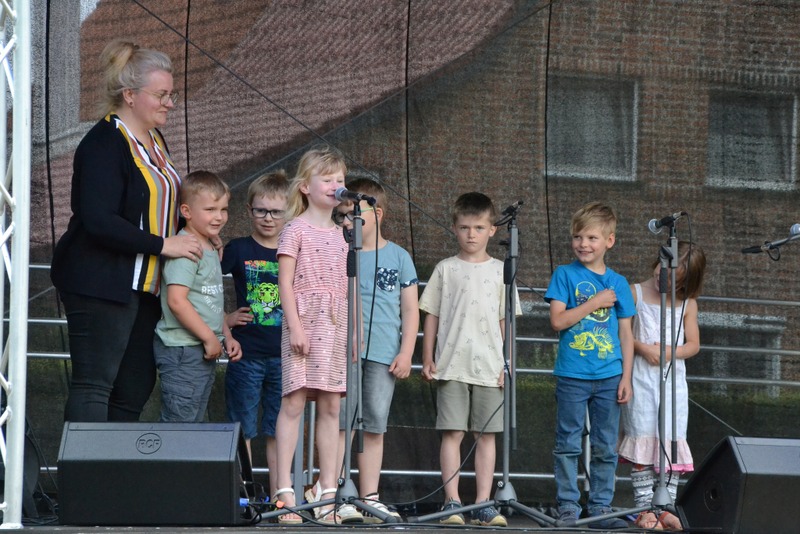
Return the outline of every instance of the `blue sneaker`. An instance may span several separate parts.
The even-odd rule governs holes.
[[[560,527],[569,527],[576,526],[578,518],[578,512],[572,508],[566,508],[559,511],[559,516],[555,526]]]
[[[487,507],[472,511],[471,522],[474,525],[497,527],[507,527],[507,519],[493,506],[487,506]]]
[[[464,517],[462,513],[455,513],[451,515],[440,519],[440,524],[457,525],[464,525],[465,521]],[[451,499],[443,506],[442,511],[456,510],[462,507],[461,502]]]
[[[609,517],[588,524],[588,527],[592,529],[612,530],[621,529],[625,529],[629,528],[628,523],[619,517]],[[600,516],[613,513],[613,510],[609,507],[590,512],[590,517]]]

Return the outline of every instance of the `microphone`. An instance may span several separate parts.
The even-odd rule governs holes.
[[[784,239],[778,240],[771,242],[766,242],[762,245],[760,245],[743,248],[741,252],[747,254],[759,253],[775,249],[788,242],[800,239],[800,223],[794,223],[790,229],[790,236]]]
[[[523,200],[519,200],[506,207],[501,213],[501,217],[504,216],[510,215],[516,212],[521,205],[523,204]]]
[[[346,200],[357,202],[364,200],[371,206],[376,204],[377,200],[373,197],[366,195],[366,194],[350,191],[344,187],[339,187],[335,192],[335,197],[337,201],[342,202]]]
[[[672,226],[675,221],[688,214],[686,212],[682,211],[667,216],[660,219],[654,219],[650,220],[648,224],[648,228],[652,233],[657,235],[661,233],[664,226]]]

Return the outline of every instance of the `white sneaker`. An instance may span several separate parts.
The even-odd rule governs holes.
[[[340,519],[342,524],[357,523],[361,523],[365,521],[364,516],[351,504],[344,504],[338,508],[337,513]]]
[[[374,493],[367,496],[363,499],[366,504],[377,510],[395,517],[399,522],[401,518],[400,514],[395,510],[388,507],[379,500],[379,494]],[[379,518],[365,511],[363,515],[365,523],[382,523],[383,521]]]

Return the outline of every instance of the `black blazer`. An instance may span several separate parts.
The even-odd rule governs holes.
[[[163,238],[140,229],[140,222],[148,205],[149,194],[144,177],[137,167],[127,141],[115,125],[115,116],[109,115],[97,123],[84,137],[77,148],[74,156],[71,195],[72,216],[66,231],[57,244],[51,266],[51,278],[56,288],[63,291],[125,303],[129,301],[132,293],[135,258],[137,254],[159,255],[163,245]]]

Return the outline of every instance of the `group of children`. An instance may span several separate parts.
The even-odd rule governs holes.
[[[221,257],[215,247],[227,218],[229,189],[216,175],[202,171],[189,174],[182,183],[180,211],[187,223],[183,231],[196,235],[206,250],[202,258],[165,261],[162,298],[164,316],[157,328],[156,357],[162,384],[162,421],[201,421],[214,380],[215,360],[227,353],[225,399],[228,418],[240,422],[246,440],[265,434],[271,497],[286,511],[277,518],[284,525],[301,523],[291,479],[291,466],[306,400],[316,400],[316,438],[320,478],[304,495],[312,503],[334,498],[344,453],[346,418],[342,397],[347,390],[346,363],[359,353],[362,370],[364,449],[358,456],[360,499],[385,514],[398,515],[380,501],[379,484],[385,434],[395,380],[408,377],[422,310],[424,314],[422,354],[423,378],[436,382],[436,427],[441,433],[440,462],[445,497],[442,524],[465,524],[459,492],[460,446],[467,431],[475,436],[476,503],[490,500],[495,464],[495,434],[503,431],[505,285],[502,262],[486,252],[498,213],[489,196],[473,192],[459,196],[451,216],[459,252],[437,264],[419,300],[417,275],[409,252],[382,237],[381,225],[388,212],[383,186],[367,178],[350,181],[348,190],[366,195],[356,211],[352,201],[339,202],[336,191],[345,185],[346,163],[339,151],[323,145],[304,154],[292,181],[282,171],[257,178],[248,189],[247,208],[252,224],[251,236],[230,240]],[[576,260],[555,270],[545,296],[553,329],[560,334],[555,368],[557,425],[553,455],[560,527],[574,525],[583,513],[578,485],[578,464],[587,414],[590,424],[590,488],[585,508],[594,528],[626,528],[627,522],[610,516],[618,456],[631,462],[635,502],[644,507],[651,505],[660,441],[657,431],[659,369],[659,262],[650,280],[633,286],[605,264],[605,254],[615,243],[617,215],[610,207],[594,201],[578,210],[571,220],[572,249]],[[674,500],[679,472],[692,470],[692,457],[686,442],[687,401],[684,360],[698,353],[697,299],[706,261],[699,246],[681,242],[676,276],[678,344],[667,371],[678,377],[678,458],[671,458],[669,488]],[[360,223],[363,234],[360,276],[362,344],[348,356],[348,244],[345,233]],[[315,507],[316,520],[325,523],[377,522],[381,520],[348,504]],[[681,523],[670,513],[642,512],[636,523],[645,528],[679,528]],[[487,503],[471,514],[472,524],[497,527],[508,523],[495,507]],[[233,274],[237,311],[223,314],[222,273]]]

